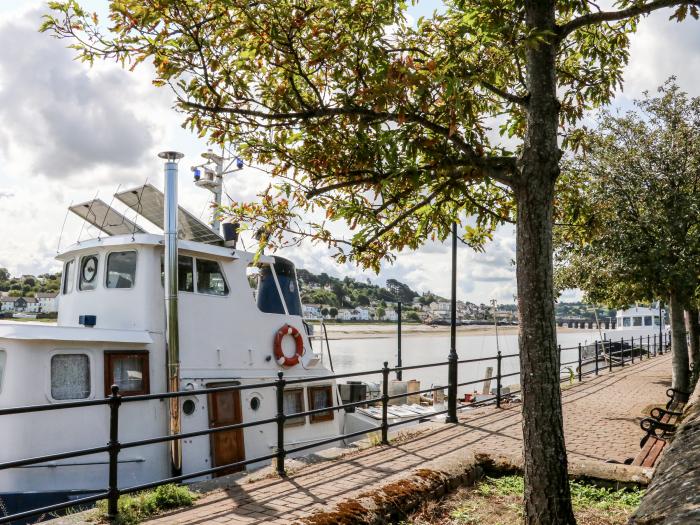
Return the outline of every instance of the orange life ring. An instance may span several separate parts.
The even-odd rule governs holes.
[[[275,336],[273,348],[273,352],[277,363],[282,366],[290,367],[298,364],[300,359],[303,354],[303,339],[298,329],[288,324],[286,324],[278,330]],[[282,350],[282,340],[286,335],[290,335],[295,338],[296,349],[293,357],[286,357]]]

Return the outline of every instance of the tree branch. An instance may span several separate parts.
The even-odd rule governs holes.
[[[395,227],[399,223],[422,207],[430,203],[444,188],[450,182],[448,181],[441,184],[423,199],[419,201],[415,204],[402,212],[387,224],[378,229],[371,237],[360,245],[356,247],[356,251],[361,252],[367,249],[371,244],[379,239],[383,235]]]
[[[486,89],[510,102],[521,105],[525,105],[529,97],[530,96],[520,96],[512,94],[493,85],[485,81],[480,81],[480,84]]]
[[[361,179],[349,180],[340,182],[317,188],[312,189],[306,192],[306,198],[312,198],[331,191],[351,186],[366,184],[377,183],[376,176]]]
[[[582,27],[599,23],[604,22],[618,21],[649,13],[662,8],[684,5],[691,5],[700,6],[700,0],[655,0],[645,4],[632,6],[618,11],[601,11],[584,15],[574,19],[558,28],[557,32],[558,40],[561,41],[574,31]]]
[[[198,110],[215,114],[231,114],[278,122],[304,120],[345,115],[355,115],[400,123],[407,122],[418,124],[450,141],[465,154],[468,164],[464,161],[463,166],[468,165],[481,170],[483,176],[487,176],[506,185],[512,185],[516,167],[515,158],[511,157],[489,157],[477,154],[473,146],[466,142],[449,128],[433,122],[421,115],[412,113],[404,114],[382,111],[376,111],[353,105],[334,107],[316,107],[300,111],[265,111],[243,108],[210,106],[186,100],[178,96],[178,101],[181,105]]]

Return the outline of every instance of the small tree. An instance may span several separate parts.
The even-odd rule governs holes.
[[[385,308],[381,307],[377,307],[375,311],[376,316],[377,320],[381,320],[385,317],[386,313],[386,312]]]
[[[329,314],[329,309],[325,307],[321,309],[321,314],[324,318],[328,316]]]
[[[406,315],[406,320],[409,321],[420,322],[420,318],[419,314],[415,311],[409,311]]]
[[[329,311],[329,313],[330,317],[334,319],[337,317],[338,313],[338,312],[337,308],[333,307],[331,307]]]
[[[635,103],[637,109],[620,116],[603,112],[596,130],[585,135],[587,154],[566,164],[561,180],[564,223],[572,225],[559,230],[557,256],[560,285],[568,287],[578,287],[586,291],[588,300],[622,306],[638,301],[649,301],[655,298],[667,298],[670,306],[673,348],[673,387],[685,391],[689,389],[688,354],[683,312],[692,303],[700,274],[700,144],[700,98],[689,99],[671,79],[661,86],[657,98],[646,95]]]

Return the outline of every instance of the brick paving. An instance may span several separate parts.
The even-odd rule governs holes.
[[[522,441],[520,408],[516,405],[499,410],[491,406],[461,413],[459,424],[444,424],[413,436],[394,445],[373,447],[339,459],[307,466],[293,473],[286,479],[273,477],[250,482],[243,480],[235,481],[229,489],[213,491],[200,498],[194,507],[149,521],[148,525],[183,524],[291,524],[303,517],[359,493],[380,485],[388,476],[420,466],[426,462],[461,448],[476,452],[482,451],[516,454],[521,451]],[[637,454],[642,433],[639,427],[642,411],[648,406],[666,402],[665,391],[670,385],[670,355],[663,355],[596,378],[591,377],[564,390],[563,401],[565,433],[570,460],[622,461]]]

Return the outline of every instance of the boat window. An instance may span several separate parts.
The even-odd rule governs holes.
[[[194,292],[194,274],[193,272],[194,266],[192,257],[182,256],[178,256],[178,287],[179,291]]]
[[[654,326],[659,326],[660,322],[659,324],[659,316],[654,316]]]
[[[194,292],[193,257],[184,256],[180,255],[178,258],[178,287],[179,291]],[[161,256],[161,285],[164,286],[164,256]]]
[[[647,326],[652,326],[652,316],[645,316],[644,319],[644,325]]]
[[[261,266],[257,278],[258,282],[258,286],[256,295],[258,308],[263,312],[277,314],[284,314],[285,312],[270,266],[265,264]]]
[[[332,389],[331,385],[324,385],[322,386],[318,386],[308,387],[309,410],[319,409],[333,406],[332,395]],[[334,412],[330,410],[328,411],[310,415],[311,423],[332,420],[334,417]]]
[[[6,361],[6,354],[5,350],[0,349],[0,393],[2,392],[4,373]]]
[[[119,388],[119,393],[126,396],[133,395],[148,394],[150,389],[149,384],[149,357],[146,351],[139,352],[105,351],[105,396],[111,395],[111,386],[116,384]]]
[[[642,326],[642,320],[643,320],[641,316],[635,316],[633,319],[633,326],[638,327]]]
[[[257,302],[258,308],[262,311],[268,313],[284,314],[285,310],[279,293],[281,291],[287,310],[290,315],[301,315],[301,302],[299,293],[294,265],[289,261],[276,257],[274,265],[274,270],[277,277],[277,284],[275,281],[270,265],[262,265],[258,277]],[[279,291],[276,285],[279,284]]]
[[[218,262],[210,260],[206,260],[197,258],[196,264],[197,272],[197,291],[200,293],[223,296],[228,294],[229,290]]]
[[[275,271],[289,315],[302,316],[302,311],[301,302],[295,269],[294,265],[289,261],[275,257],[276,261],[274,266]]]
[[[623,327],[630,327],[631,325],[631,318],[627,317],[623,317]]]
[[[106,288],[130,288],[134,287],[136,269],[137,255],[137,251],[125,251],[123,252],[113,252],[108,255],[106,277]]]
[[[260,266],[253,264],[246,267],[246,277],[254,300],[256,300],[257,294],[257,289],[260,271]]]
[[[74,282],[74,260],[70,260],[65,263],[64,267],[63,278],[64,279],[63,286],[63,294],[67,294],[73,292]]]
[[[51,397],[56,400],[83,399],[88,398],[90,394],[90,365],[88,356],[84,354],[57,354],[52,357],[51,362]]]
[[[80,269],[79,289],[83,291],[95,289],[97,284],[98,263],[98,259],[96,255],[89,255],[81,258]]]
[[[304,410],[304,403],[303,388],[297,388],[295,389],[288,389],[284,391],[284,414],[287,415],[303,412]],[[285,420],[285,426],[290,426],[303,425],[305,422],[305,416],[299,417],[290,417]]]

